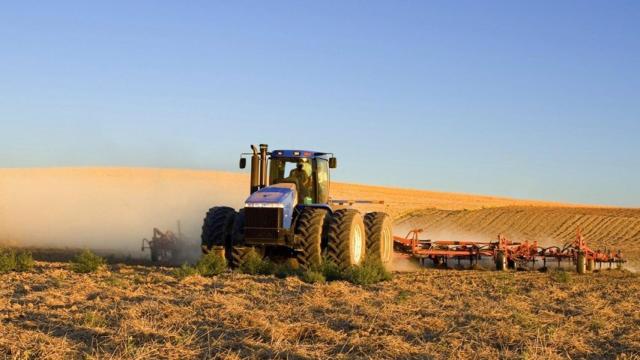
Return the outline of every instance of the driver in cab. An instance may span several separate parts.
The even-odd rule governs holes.
[[[296,168],[292,169],[289,174],[289,178],[296,179],[296,183],[299,184],[300,189],[297,189],[301,198],[305,197],[309,187],[311,179],[310,175],[305,171],[304,166],[304,160],[299,160],[296,165]]]
[[[289,177],[292,178],[297,179],[301,186],[302,187],[307,187],[309,180],[310,182],[310,177],[304,169],[304,162],[301,160],[299,160],[295,168],[290,171]]]

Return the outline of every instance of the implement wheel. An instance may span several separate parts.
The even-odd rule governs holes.
[[[366,231],[367,257],[371,259],[379,260],[386,268],[391,264],[393,253],[393,234],[391,218],[384,212],[373,212],[365,215],[364,220]]]
[[[344,270],[354,265],[358,265],[364,260],[366,253],[366,233],[363,219],[361,215],[358,211],[351,209],[342,209],[334,212],[329,222],[327,249],[327,259],[331,261],[341,269]]]
[[[445,267],[445,258],[442,256],[432,256],[431,259],[435,268],[441,268]]]
[[[586,269],[587,271],[591,271],[595,270],[595,259],[591,258],[589,260],[588,258],[586,265]]]
[[[496,270],[500,271],[504,271],[507,270],[507,257],[504,252],[505,251],[498,251],[495,261],[496,266]]]
[[[586,272],[586,257],[584,252],[579,252],[577,256],[576,263],[576,269],[578,274],[585,274]]]
[[[225,255],[228,261],[231,259],[231,250],[232,242],[231,238],[234,221],[236,217],[236,212],[234,209],[227,207],[214,207],[209,210],[205,216],[202,228],[201,242],[201,246],[203,253],[208,253],[215,246],[221,246],[225,248]]]
[[[299,250],[296,254],[296,258],[298,263],[301,268],[306,270],[321,264],[322,260],[322,249],[323,229],[328,210],[317,208],[307,207],[302,209],[301,213],[296,220],[295,229],[295,235],[299,242],[298,245]]]

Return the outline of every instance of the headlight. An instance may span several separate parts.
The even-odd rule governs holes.
[[[254,208],[284,208],[284,204],[280,203],[245,203],[245,207]]]

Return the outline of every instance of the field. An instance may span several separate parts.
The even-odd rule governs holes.
[[[615,270],[584,276],[560,273],[428,270],[396,275],[392,281],[366,287],[340,282],[310,286],[294,278],[281,279],[230,273],[213,278],[189,277],[181,281],[169,275],[169,270],[144,267],[118,266],[92,275],[79,275],[66,270],[63,265],[40,263],[35,273],[3,275],[0,290],[0,354],[10,358],[165,358],[169,359],[204,358],[423,358],[551,359],[556,358],[637,358],[640,353],[640,280],[637,275]]]
[[[364,287],[342,282],[308,285],[295,278],[284,279],[228,273],[212,278],[193,276],[180,280],[171,275],[171,269],[132,265],[113,264],[93,275],[73,274],[63,262],[38,262],[33,272],[0,275],[0,358],[169,358],[467,358],[542,359],[555,358],[640,358],[640,278],[633,271],[607,270],[583,276],[570,272],[508,272],[423,269],[406,273],[396,273],[392,281]],[[112,250],[127,258],[145,258],[148,254],[140,253],[140,240],[151,235],[152,228],[175,229],[178,220],[185,235],[197,241],[205,209],[218,203],[239,208],[249,188],[247,174],[167,169],[0,169],[0,244],[37,249],[37,257],[64,261],[75,248],[91,248],[105,254]],[[384,199],[385,205],[360,206],[363,211],[385,210],[394,216],[396,236],[414,228],[425,228],[424,238],[459,240],[489,240],[501,233],[515,240],[536,240],[543,244],[560,244],[573,240],[577,228],[581,226],[589,244],[597,248],[623,248],[631,261],[627,268],[636,271],[640,257],[640,210],[558,203],[336,183],[331,190],[333,199]]]

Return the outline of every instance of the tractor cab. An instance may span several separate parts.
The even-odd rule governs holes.
[[[329,192],[330,182],[329,169],[337,167],[337,160],[329,153],[299,150],[276,150],[268,153],[266,145],[260,145],[260,149],[252,147],[253,153],[242,155],[251,155],[251,193],[279,184],[291,184],[295,187],[297,203],[301,205],[322,204],[327,204],[329,200]],[[246,167],[246,160],[243,156],[240,161],[240,168]]]
[[[306,205],[313,204],[327,204],[329,196],[329,160],[325,154],[307,151],[279,150],[271,153],[269,169],[269,185],[285,183],[290,183],[295,185],[297,192],[298,203]]]

